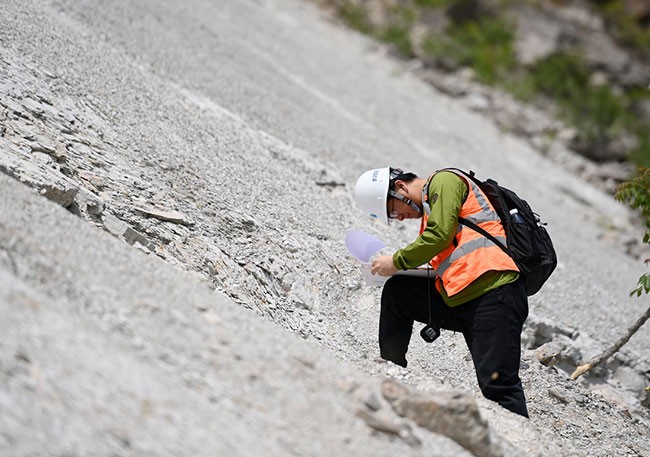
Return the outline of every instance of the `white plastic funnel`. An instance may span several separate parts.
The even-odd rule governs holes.
[[[374,236],[358,230],[349,230],[346,235],[346,246],[351,255],[361,262],[368,263],[373,254],[374,254],[388,245]]]

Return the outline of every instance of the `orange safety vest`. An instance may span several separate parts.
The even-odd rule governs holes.
[[[472,229],[459,224],[452,244],[430,260],[430,264],[436,271],[438,278],[435,284],[440,292],[441,283],[449,297],[461,291],[486,272],[491,271],[519,271],[513,259],[486,237]],[[469,220],[481,227],[500,241],[506,244],[506,236],[501,220],[486,196],[476,184],[453,170],[445,170],[453,172],[465,181],[468,186],[468,195],[461,208],[459,216]],[[430,210],[428,203],[428,183],[423,189],[423,206],[425,213],[422,217],[420,229],[420,235],[425,230]]]

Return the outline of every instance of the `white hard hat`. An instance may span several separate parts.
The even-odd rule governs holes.
[[[372,217],[376,218],[388,223],[387,206],[386,206],[390,180],[390,167],[384,167],[367,171],[360,176],[356,183],[354,191],[354,199],[361,208]]]

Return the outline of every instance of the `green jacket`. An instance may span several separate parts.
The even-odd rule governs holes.
[[[393,261],[396,268],[401,270],[412,269],[425,264],[451,244],[456,233],[458,225],[458,217],[468,193],[467,185],[463,179],[451,172],[444,171],[435,174],[431,179],[429,186],[429,202],[431,210],[425,230],[416,240],[393,255]],[[519,273],[512,271],[489,271],[477,279],[467,287],[458,293],[450,297],[441,286],[441,294],[446,304],[451,307],[457,306],[480,296],[489,291],[517,280]]]

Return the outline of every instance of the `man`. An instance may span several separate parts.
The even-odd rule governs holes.
[[[367,171],[358,178],[355,188],[355,199],[361,208],[374,217],[386,221],[422,218],[419,236],[414,242],[392,254],[376,258],[371,265],[371,273],[391,277],[385,284],[382,292],[379,331],[380,356],[406,368],[406,355],[414,321],[429,323],[438,328],[462,332],[472,357],[480,389],[485,397],[520,415],[528,417],[524,391],[519,377],[521,329],[528,314],[527,296],[516,265],[513,260],[491,241],[474,230],[458,223],[459,216],[472,221],[500,240],[505,240],[505,233],[498,215],[478,186],[462,174],[449,170],[438,171],[427,179],[387,167]],[[433,267],[431,279],[417,276],[394,275],[397,271],[416,268],[428,263]]]

